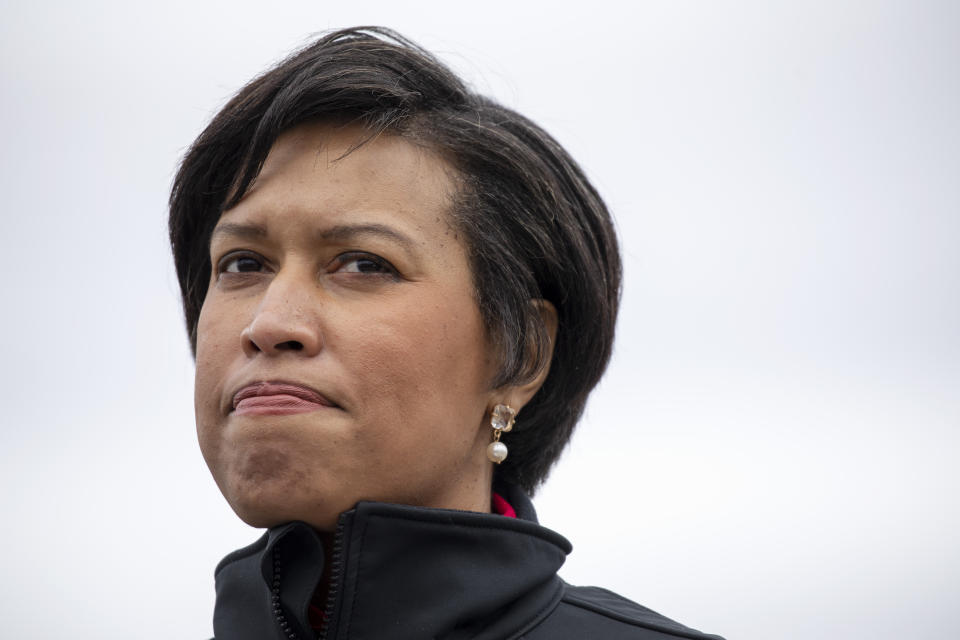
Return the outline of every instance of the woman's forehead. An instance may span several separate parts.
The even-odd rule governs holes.
[[[374,223],[385,217],[419,227],[428,222],[443,222],[446,228],[454,189],[450,165],[437,154],[394,134],[386,133],[372,137],[368,129],[310,122],[294,128],[278,137],[267,156],[263,168],[241,201],[221,217],[221,223],[239,218],[263,218],[265,222],[285,212],[297,211],[340,224]]]
[[[439,154],[428,147],[388,130],[377,133],[359,125],[345,125],[321,121],[308,121],[283,132],[273,143],[258,177],[258,182],[278,173],[294,170],[304,174],[326,171],[341,175],[357,172],[362,173],[364,178],[385,182],[394,182],[407,187],[421,186],[426,182],[428,186],[448,186],[451,167]]]

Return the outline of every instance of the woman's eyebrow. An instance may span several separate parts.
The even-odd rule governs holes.
[[[366,224],[351,224],[337,225],[323,230],[318,233],[318,238],[323,241],[345,241],[364,236],[376,236],[397,242],[408,252],[414,252],[415,244],[411,238],[399,231],[389,226],[375,223]]]
[[[246,239],[258,239],[266,237],[268,234],[266,226],[258,224],[246,223],[235,223],[225,222],[217,225],[214,229],[211,235],[211,241],[219,236],[231,236]]]
[[[413,251],[415,244],[411,238],[399,231],[387,225],[371,223],[337,225],[321,230],[317,235],[319,240],[327,242],[341,242],[348,241],[365,236],[375,236],[398,242],[408,253]],[[225,222],[217,225],[211,234],[211,241],[221,236],[238,237],[244,239],[262,239],[269,235],[266,225],[251,223],[237,223]]]

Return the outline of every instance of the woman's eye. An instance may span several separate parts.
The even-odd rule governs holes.
[[[263,269],[263,265],[261,261],[251,256],[244,255],[225,258],[220,264],[220,273],[240,273],[257,272]]]
[[[381,275],[396,275],[396,271],[386,260],[370,254],[347,254],[340,257],[338,266],[336,270],[343,273],[351,273]]]

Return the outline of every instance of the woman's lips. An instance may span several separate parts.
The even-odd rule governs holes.
[[[238,415],[285,415],[309,412],[336,406],[316,391],[305,386],[295,384],[278,382],[257,382],[241,388],[234,396],[233,401],[234,413]]]

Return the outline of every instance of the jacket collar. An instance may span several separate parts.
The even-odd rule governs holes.
[[[339,517],[331,557],[331,594],[327,602],[326,640],[370,640],[387,637],[397,640],[439,638],[446,640],[511,638],[537,623],[559,600],[563,586],[556,574],[571,547],[567,539],[539,525],[530,500],[513,486],[497,487],[517,511],[518,519],[495,515],[364,502]],[[271,529],[254,544],[227,556],[216,569],[217,601],[214,614],[215,635],[225,640],[283,638],[307,640],[314,637],[307,621],[308,605],[323,572],[325,554],[320,536],[305,523],[295,522]]]

